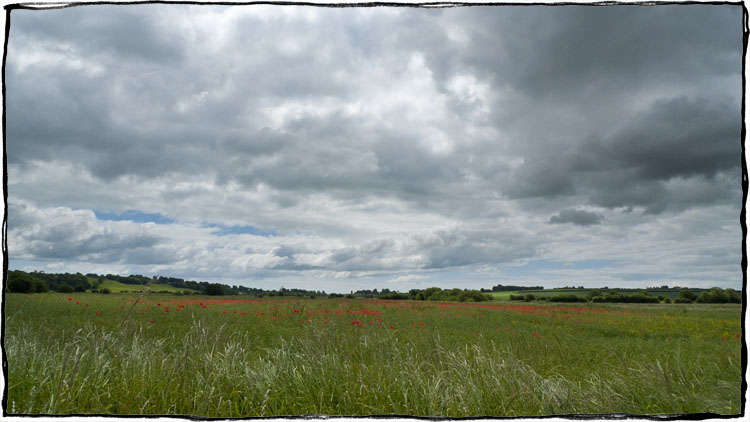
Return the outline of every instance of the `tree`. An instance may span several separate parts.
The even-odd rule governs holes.
[[[224,290],[222,285],[217,283],[211,283],[206,286],[205,293],[208,295],[222,295],[224,294]]]
[[[34,290],[34,283],[33,285],[32,277],[25,273],[21,272],[8,272],[8,290],[12,293],[32,293]]]
[[[74,291],[73,287],[70,286],[66,284],[61,284],[57,286],[56,291],[60,293],[73,293]]]
[[[691,303],[695,301],[698,297],[696,294],[689,289],[685,288],[680,290],[677,299],[673,302],[678,303]]]
[[[700,296],[696,300],[696,302],[701,303],[741,303],[741,298],[731,289],[727,289],[723,290],[718,287],[714,287],[707,291],[702,292]]]

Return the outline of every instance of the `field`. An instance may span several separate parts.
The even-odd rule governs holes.
[[[620,413],[641,414],[704,413],[739,414],[741,393],[741,309],[739,305],[567,305],[496,302],[476,304],[370,300],[312,299],[253,299],[158,295],[44,294],[6,294],[5,346],[8,360],[8,414],[178,414],[208,417],[240,417],[321,414],[327,415],[508,416]]]

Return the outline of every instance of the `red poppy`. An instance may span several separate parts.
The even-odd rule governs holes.
[[[88,302],[86,302],[84,303],[87,308],[88,306]]]
[[[80,302],[76,301],[75,304],[78,305],[79,303]]]
[[[155,324],[153,323],[156,321],[152,320],[150,322],[151,324]]]
[[[297,309],[294,309],[293,311],[294,313],[298,313],[301,311]]]
[[[541,336],[536,332],[534,332],[531,334],[538,338]]]
[[[390,329],[394,329],[397,327],[394,325],[390,325]]]
[[[67,300],[70,301],[73,299],[71,297],[67,297]]]
[[[97,311],[96,314],[97,315],[101,315],[101,313]]]
[[[737,334],[736,337],[738,339],[742,338],[741,337],[741,334]]]

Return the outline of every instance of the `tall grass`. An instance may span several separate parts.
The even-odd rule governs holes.
[[[299,300],[293,301],[266,300],[260,303],[216,303],[204,308],[194,303],[180,306],[167,297],[150,297],[133,307],[127,296],[78,294],[79,305],[59,294],[7,295],[6,344],[9,368],[8,412],[23,414],[180,414],[211,417],[238,417],[317,414],[336,415],[503,416],[609,413],[656,414],[707,412],[733,415],[740,411],[740,306],[600,306],[595,309],[620,311],[625,313],[583,312],[545,306],[546,312],[425,304],[409,305],[372,301]]]

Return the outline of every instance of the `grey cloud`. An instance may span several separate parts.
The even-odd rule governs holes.
[[[159,6],[132,8],[105,5],[101,6],[72,7],[58,10],[40,11],[17,10],[13,12],[12,37],[16,31],[25,34],[34,34],[39,42],[57,42],[73,49],[79,49],[89,55],[111,57],[117,60],[137,60],[147,62],[169,62],[175,66],[183,57],[184,34],[179,33],[174,26],[165,25],[158,17],[158,12],[166,9]],[[56,15],[54,19],[48,19],[51,14]]]
[[[577,209],[565,209],[550,217],[548,222],[552,224],[559,224],[570,223],[581,226],[586,226],[600,224],[604,218],[601,214]]]
[[[463,266],[485,262],[505,263],[518,259],[533,257],[536,253],[536,244],[529,239],[522,240],[510,233],[495,233],[482,230],[464,230],[454,229],[438,231],[430,236],[421,238],[420,249],[428,258],[425,268],[433,269]]]
[[[592,85],[606,94],[616,93],[635,83],[650,83],[700,75],[732,72],[732,65],[740,66],[741,38],[741,16],[736,6],[713,7],[681,5],[677,6],[617,6],[609,7],[571,6],[548,8],[502,7],[495,13],[487,13],[487,9],[473,8],[460,11],[466,21],[481,22],[470,27],[476,31],[473,45],[465,53],[465,60],[474,66],[507,81],[515,87],[536,97],[563,100],[585,95]],[[485,31],[487,27],[502,28],[498,31]],[[528,33],[525,28],[536,28]],[[484,54],[490,50],[496,54]]]
[[[583,195],[594,204],[606,207],[639,206],[646,207],[649,212],[658,213],[669,207],[676,211],[698,204],[708,204],[731,198],[740,188],[727,183],[739,173],[740,137],[741,119],[725,103],[714,103],[701,99],[678,98],[657,101],[647,110],[635,117],[622,129],[609,136],[588,138],[572,145],[540,143],[519,168],[514,171],[506,189],[510,197],[520,198],[540,196],[547,197]],[[685,185],[678,192],[671,186],[676,179],[697,181],[694,193]]]

